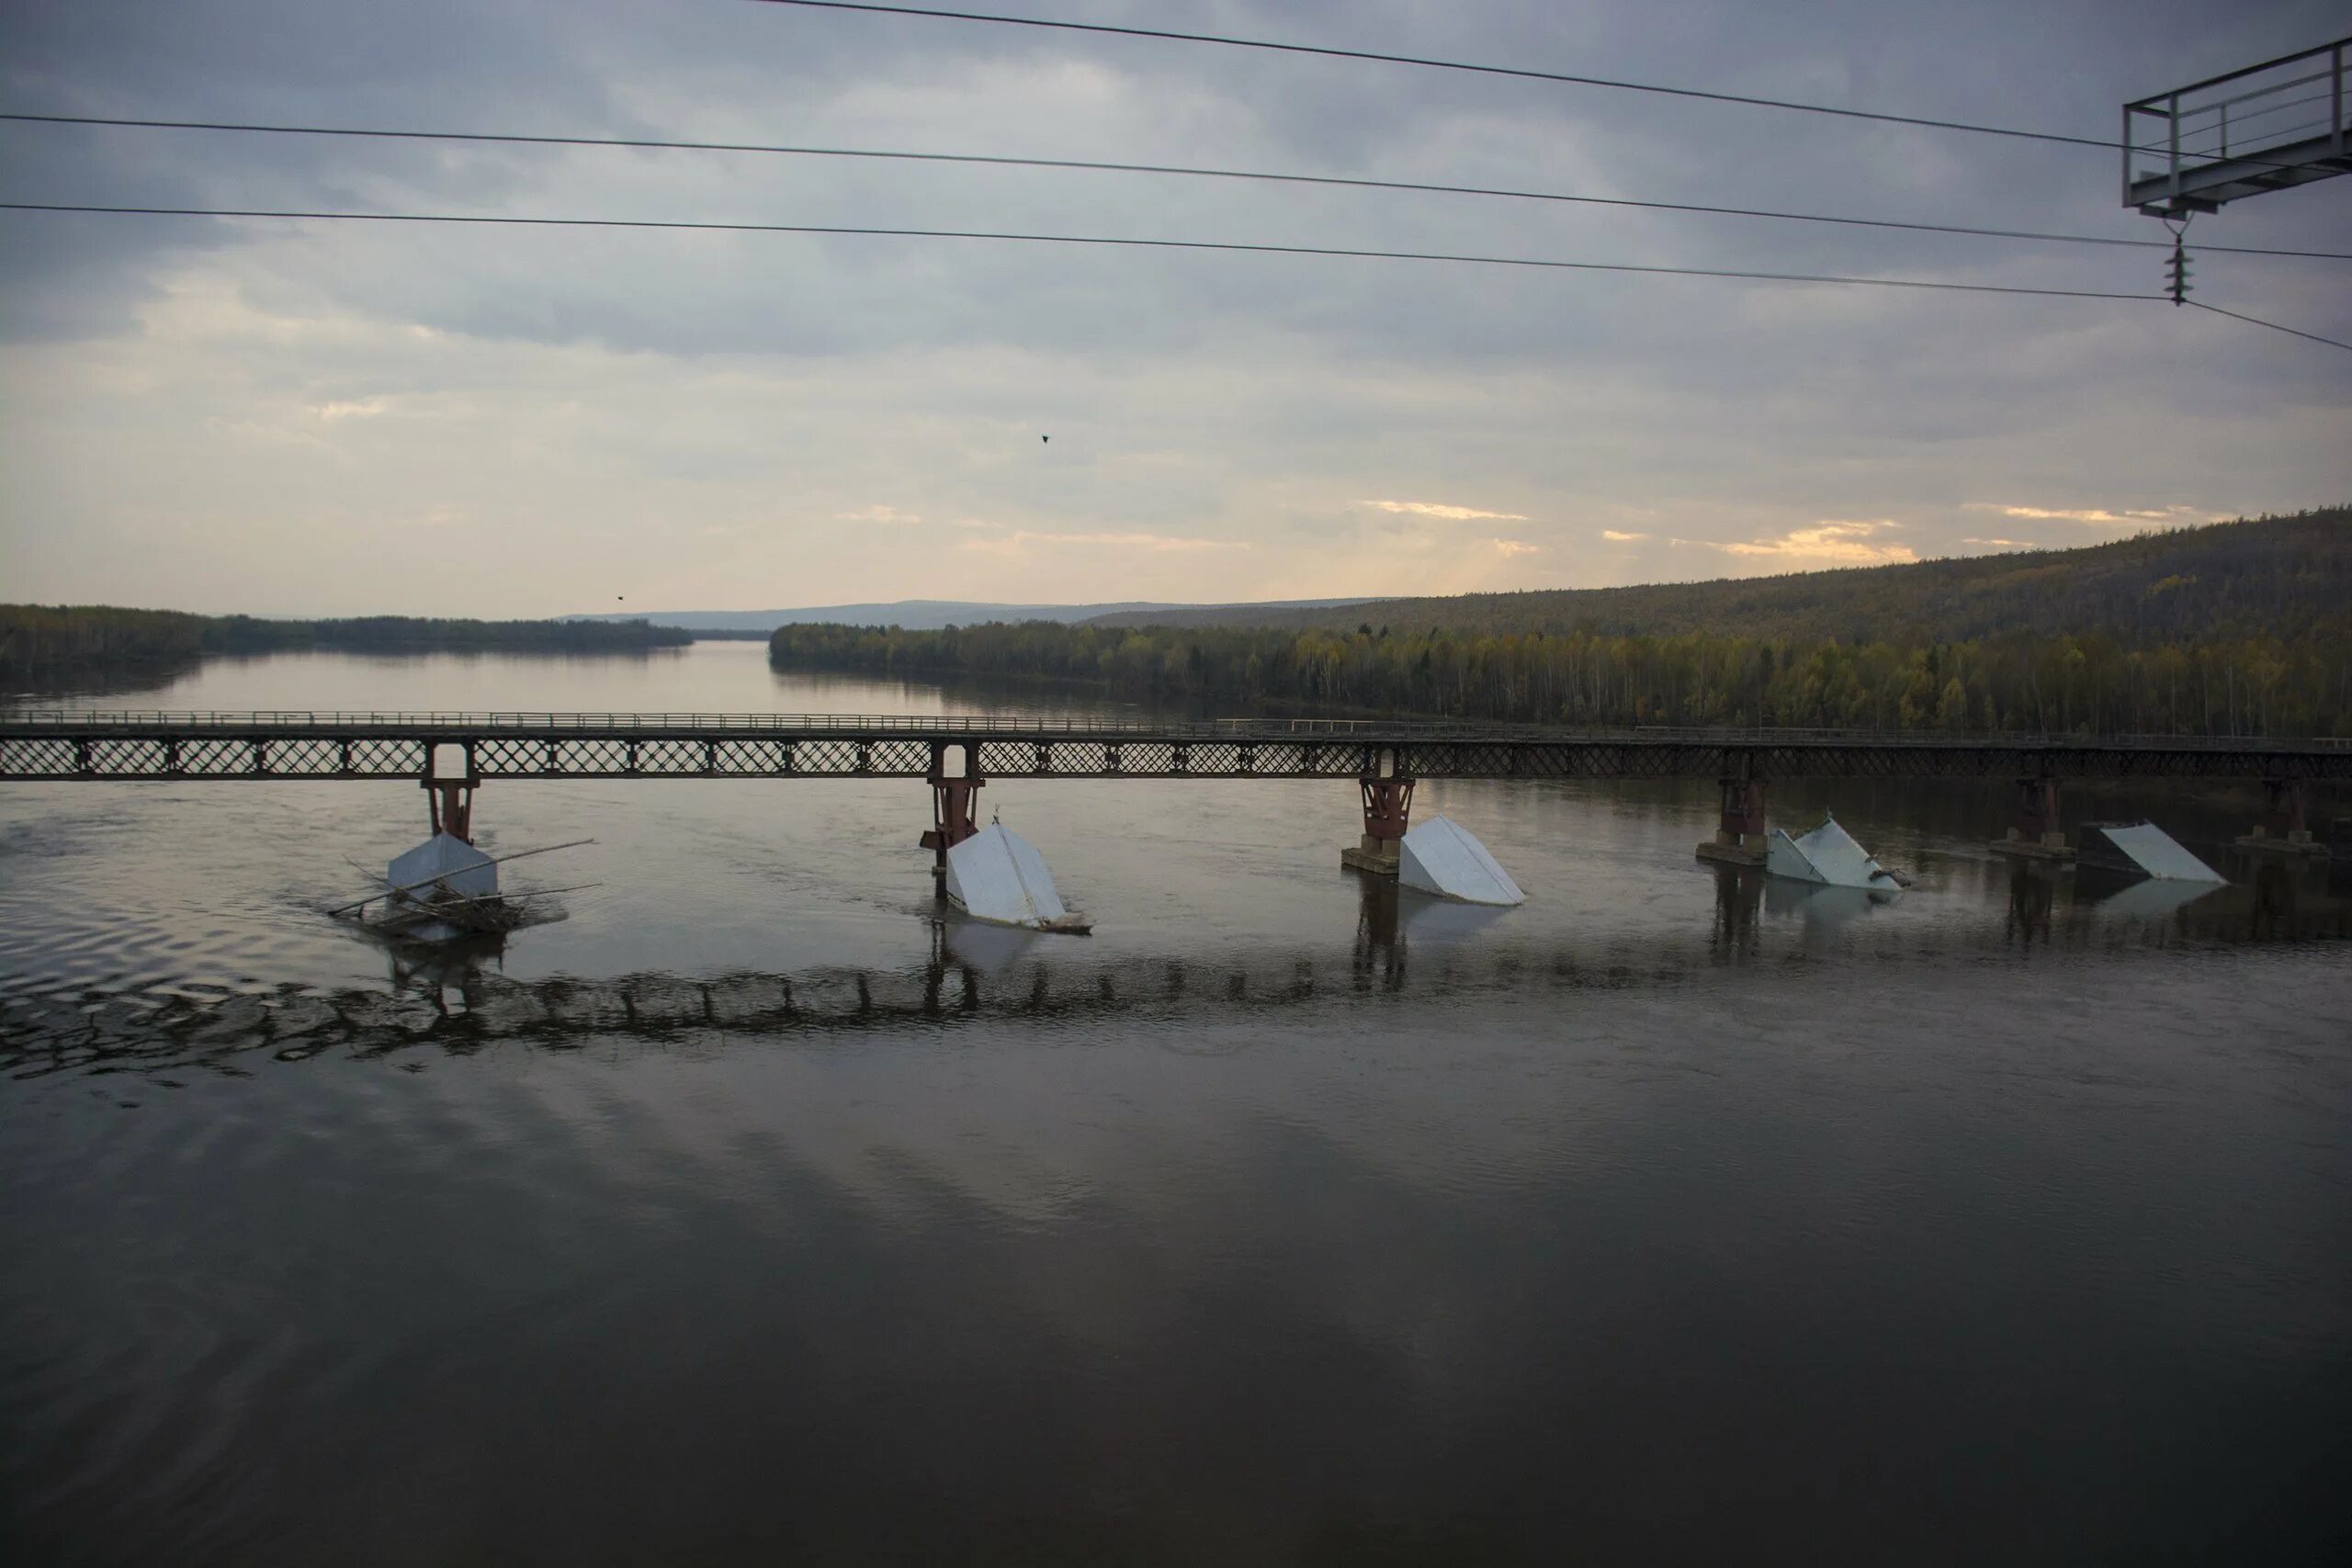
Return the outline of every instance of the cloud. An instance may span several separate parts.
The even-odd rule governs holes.
[[[1058,532],[1017,530],[998,539],[968,539],[958,547],[967,550],[1006,555],[1021,553],[1032,546],[1113,547],[1155,553],[1222,549],[1249,549],[1247,542],[1168,536],[1144,532]]]
[[[1996,537],[1965,537],[1959,542],[1965,544],[2007,548],[2038,548],[2031,542]]]
[[[1431,517],[1453,521],[1486,520],[1503,521],[1528,521],[1527,515],[1443,503],[1389,500],[1362,500],[1356,505],[1394,513]]]
[[[2049,508],[1996,503],[1966,503],[1962,510],[1990,511],[2010,517],[2030,520],[2064,520],[2097,525],[2134,526],[2164,522],[2217,522],[2223,515],[2180,504],[2161,509],[2129,509],[2120,512],[2094,508],[2083,509]]]
[[[1322,597],[1609,581],[1853,564],[1853,550],[1974,551],[1956,496],[1999,488],[2049,499],[1973,516],[2051,544],[2116,537],[2228,504],[2286,511],[2347,494],[2344,378],[2312,344],[2190,311],[2151,333],[2141,304],[1589,275],[1297,256],[819,235],[492,229],[48,213],[0,226],[0,551],[14,597],[328,613],[551,614],[610,605],[616,582],[684,608],[767,604],[781,580],[808,600],[1231,598],[1237,566],[1272,594]],[[212,0],[198,8],[24,0],[6,8],[10,82],[69,111],[168,97],[191,119],[313,119],[322,100],[356,122],[454,125],[493,100],[529,108],[534,130],[707,141],[765,141],[783,100],[797,141],[1001,152],[1088,147],[1109,160],[1326,170],[1477,184],[1536,164],[1559,189],[1699,186],[1720,171],[1720,126],[1668,118],[1632,142],[1604,105],[1569,94],[1498,95],[1441,74],[1201,62],[1070,37],[798,19],[769,6],[695,6],[658,30],[621,0],[368,7]],[[1722,265],[1721,226],[1516,202],[1376,203],[1258,184],[1028,174],[844,162],[14,127],[0,151],[10,173],[143,205],[656,217],[1146,235]],[[2098,7],[1929,7],[1870,35],[1860,81],[1851,19],[1685,0],[1694,73],[1735,74],[1767,39],[1775,69],[1827,95],[1931,96],[1983,30],[2030,31],[2045,45],[1979,84],[1983,114],[2030,118],[2095,51],[2110,75],[2164,81],[2178,28],[2120,32]],[[2055,227],[2069,188],[1907,136],[1855,140],[1823,124],[1824,144],[1740,171],[1756,207],[1816,206],[1822,155],[1854,209],[2008,212]],[[1883,232],[1869,245],[1806,225],[1742,228],[1742,265],[2065,288],[2108,283],[2109,256]],[[1586,57],[1635,74],[1651,39],[1611,7],[1384,6],[1398,47],[1471,59]],[[386,576],[414,516],[445,501],[466,507],[472,572]],[[2267,271],[2275,317],[2335,337],[2352,328],[2352,295],[2308,266]],[[2241,10],[2245,59],[2307,43],[2316,0]],[[2281,200],[2259,215],[2275,244],[2324,248],[2338,208]],[[1544,564],[1489,547],[1506,496],[1542,506]],[[1118,532],[1250,541],[1245,563],[1227,547],[1080,542]],[[1890,517],[1907,531],[1799,536],[1818,520]],[[748,522],[715,549],[680,550],[694,525]],[[1236,18],[1283,14],[1266,0],[1230,0]],[[989,550],[910,550],[916,533]]]
[[[1611,529],[1603,529],[1600,536],[1604,541],[1618,543],[1625,543],[1642,540],[1648,537],[1648,534],[1637,532],[1627,532]]]
[[[1490,541],[1493,547],[1506,558],[1535,553],[1542,547],[1534,544],[1523,541],[1497,537]]]
[[[876,503],[854,512],[836,513],[836,519],[841,521],[885,525],[916,525],[923,521],[920,515],[902,512],[888,504]]]
[[[1713,547],[1738,556],[1859,565],[1916,561],[1917,553],[1905,545],[1867,543],[1872,535],[1901,526],[1890,520],[1826,520],[1810,527],[1796,529],[1778,538],[1741,543],[1718,544]]]

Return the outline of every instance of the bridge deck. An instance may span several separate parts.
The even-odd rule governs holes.
[[[277,712],[261,713],[60,712],[0,716],[0,781],[763,778],[926,777],[943,754],[948,773],[1001,778],[1623,778],[2021,776],[2352,779],[2352,739],[2290,740],[2132,736],[1973,736],[1891,731],[1649,728],[1607,731],[1469,724],[1341,719],[1160,721],[935,716]]]

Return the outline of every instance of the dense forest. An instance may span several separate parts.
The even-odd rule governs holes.
[[[1911,566],[1808,575],[1839,584],[1829,609],[1808,620],[1795,607],[1827,590],[1781,578],[1775,632],[1749,631],[1729,612],[1655,631],[1413,624],[1404,614],[1425,604],[1462,606],[1465,601],[1406,601],[1365,605],[1352,627],[1130,626],[1028,622],[921,632],[817,625],[779,627],[770,641],[777,667],[847,670],[925,677],[1040,678],[1089,682],[1136,700],[1183,702],[1232,713],[1299,711],[1385,713],[1582,725],[1724,724],[1988,731],[2352,736],[2352,602],[2345,593],[2345,513],[2187,532],[2044,557],[2007,558],[2018,593],[2042,608],[2021,624],[1965,637],[1942,636],[1960,594],[1923,602],[1912,630],[1899,611]],[[2161,548],[2191,541],[2232,585],[2204,599],[2233,605],[2191,620],[2144,602],[2199,593],[2201,579]],[[1861,602],[1873,636],[1849,637],[1845,596]],[[1476,615],[1553,597],[1485,595]],[[1704,584],[1622,592],[1670,596],[1747,584]],[[2092,558],[2092,581],[2067,582],[2065,563]],[[2138,581],[2110,567],[2119,558],[2137,564]]]
[[[1097,617],[1097,626],[1179,625],[1350,630],[1367,619],[1393,626],[1499,634],[1588,632],[1608,635],[1672,636],[1704,630],[1785,641],[1915,644],[1979,640],[2014,631],[2103,633],[2142,646],[2189,637],[2269,636],[2291,639],[2341,622],[2352,595],[2352,508],[2337,507],[2277,517],[2161,531],[2080,547],[1710,581],[1389,600],[1314,608],[1238,606]]]
[[[318,649],[381,652],[458,650],[530,652],[611,652],[684,645],[692,639],[689,632],[635,622],[489,621],[384,616],[311,621],[271,620],[109,607],[0,604],[0,674],[11,680],[38,681],[171,667],[213,653],[249,653]]]

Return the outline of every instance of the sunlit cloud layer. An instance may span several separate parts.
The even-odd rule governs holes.
[[[1826,521],[1792,531],[1778,538],[1723,544],[1715,547],[1734,556],[1782,558],[1797,564],[1867,565],[1913,561],[1919,558],[1916,550],[1905,544],[1870,542],[1873,536],[1901,526],[1889,519],[1846,521]]]
[[[2104,525],[2142,526],[2161,523],[2196,523],[2220,521],[2225,514],[2177,504],[2162,508],[2112,511],[2101,508],[2069,509],[1976,502],[1971,502],[1963,509],[1994,512],[2012,518],[2034,520],[2061,520]]]
[[[1389,500],[1364,500],[1356,503],[1361,506],[1392,513],[1458,521],[1486,520],[1501,521],[1529,521],[1524,514],[1437,502]]]
[[[1238,550],[1249,548],[1247,541],[1198,537],[1183,537],[1145,533],[1062,533],[1017,530],[1000,538],[966,540],[958,547],[964,550],[1010,555],[1034,550],[1079,547],[1142,552],[1151,554],[1203,550]]]

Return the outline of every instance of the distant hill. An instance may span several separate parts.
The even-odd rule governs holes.
[[[1698,631],[1763,638],[1926,644],[1977,639],[2016,631],[2106,635],[2134,645],[2242,632],[2292,637],[2322,626],[2342,628],[2352,613],[2352,508],[2339,508],[2163,532],[2073,548],[1698,582],[1396,599],[1318,605],[1259,605],[1111,611],[1086,623],[1102,626],[1239,627],[1352,630],[1361,624],[1460,633],[1677,636]]]
[[[565,617],[577,622],[647,621],[655,626],[696,631],[763,635],[780,626],[816,624],[896,626],[911,631],[992,622],[1040,621],[1069,624],[1103,617],[1132,615],[1150,618],[1227,611],[1277,613],[1316,610],[1340,604],[1362,604],[1360,600],[1320,599],[1269,602],[1263,604],[1208,605],[1148,602],[1047,605],[920,600],[749,611],[636,612]]]
[[[1165,611],[1082,624],[996,623],[932,630],[805,625],[778,627],[768,644],[774,667],[845,670],[921,678],[1078,682],[1126,698],[1217,713],[1410,714],[1573,725],[1724,724],[2046,733],[2337,736],[2352,731],[2352,513],[2338,509],[2153,536],[2070,550],[1703,583],[1205,612],[1172,626]]]

